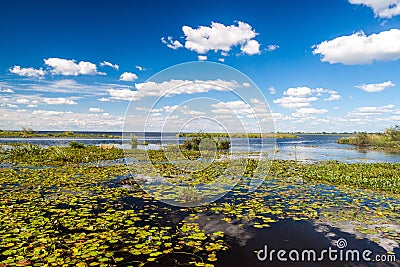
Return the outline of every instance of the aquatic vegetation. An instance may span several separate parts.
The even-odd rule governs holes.
[[[190,139],[184,140],[181,146],[183,150],[205,151],[210,150],[214,151],[218,149],[219,150],[226,150],[230,148],[230,140],[226,139],[221,139],[218,137],[217,139],[213,136],[211,134],[207,134],[203,133],[203,134],[197,137],[193,137]]]
[[[215,156],[216,161],[200,161],[201,151],[178,151],[173,146],[164,151],[152,151],[130,150],[136,161],[129,165],[99,166],[79,163],[89,162],[94,159],[113,159],[121,157],[122,150],[86,146],[82,148],[62,147],[41,148],[37,146],[28,145],[2,150],[3,159],[19,165],[0,169],[0,253],[0,266],[64,266],[144,266],[149,263],[172,262],[182,265],[205,266],[210,267],[225,260],[220,256],[229,251],[232,239],[243,237],[236,234],[258,231],[268,231],[270,227],[284,220],[299,221],[309,221],[316,225],[328,225],[339,227],[341,223],[351,224],[354,232],[378,242],[382,239],[400,243],[400,230],[391,226],[400,224],[400,164],[345,164],[332,161],[312,164],[302,164],[292,161],[273,161],[268,165],[269,171],[261,185],[253,192],[248,192],[253,174],[259,166],[258,160],[241,158],[227,161],[219,151]],[[235,185],[229,193],[219,200],[200,207],[182,208],[165,205],[149,195],[168,197],[184,203],[197,202],[204,196],[208,185],[216,181],[221,185]],[[144,191],[140,186],[146,179],[161,176],[162,181]],[[185,167],[173,162],[174,157],[185,157]],[[213,191],[216,195],[220,193],[214,186]],[[174,186],[184,184],[178,191]],[[30,167],[47,165],[52,167]],[[144,172],[148,177],[138,175]]]
[[[25,138],[38,137],[64,138],[66,137],[71,138],[121,138],[121,136],[111,135],[113,134],[99,133],[78,133],[71,131],[60,132],[44,133],[38,133],[32,129],[30,128],[23,128],[22,131],[12,131],[0,130],[0,137],[6,138],[21,137]]]
[[[182,137],[201,137],[205,135],[215,138],[297,138],[299,137],[295,135],[290,133],[261,133],[263,134],[257,133],[209,133],[200,132],[196,133],[181,133],[177,134],[177,136]]]
[[[56,146],[45,148],[40,147],[39,145],[25,144],[14,144],[8,149],[4,149],[0,151],[0,163],[7,163],[34,166],[49,166],[71,164],[77,164],[93,162],[104,160],[113,160],[123,158],[123,153],[122,149],[113,148],[106,150],[96,146],[85,146],[76,142],[71,142],[70,147],[60,147]]]
[[[353,145],[361,147],[374,148],[379,148],[387,150],[396,152],[400,151],[400,126],[395,126],[387,129],[382,133],[378,133],[372,134],[364,132],[358,133],[354,136],[342,138],[338,139],[336,143]]]

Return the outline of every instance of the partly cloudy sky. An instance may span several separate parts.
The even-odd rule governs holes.
[[[4,0],[0,5],[0,129],[16,130],[29,126],[36,130],[76,130],[121,131],[125,120],[125,113],[130,102],[134,105],[147,98],[165,96],[169,99],[152,111],[152,120],[158,120],[167,113],[175,123],[191,116],[209,116],[215,120],[227,119],[234,114],[250,122],[254,113],[263,113],[263,97],[248,97],[249,104],[233,98],[210,103],[208,108],[193,107],[179,102],[202,94],[211,97],[224,93],[228,88],[239,90],[244,95],[254,87],[240,79],[209,79],[194,75],[192,79],[180,77],[148,82],[149,78],[168,67],[185,62],[206,61],[225,64],[242,72],[258,86],[268,103],[278,131],[288,132],[297,131],[324,131],[328,132],[377,131],[400,123],[400,0],[345,0],[329,1],[313,0],[285,2],[281,1],[176,1],[84,1],[78,5],[73,1],[18,1]],[[139,122],[149,110],[138,104],[129,116]],[[183,83],[188,87],[168,92],[172,88]]]

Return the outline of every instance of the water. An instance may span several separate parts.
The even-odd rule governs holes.
[[[237,152],[245,151],[258,152],[263,148],[270,148],[270,151],[276,147],[274,158],[277,159],[296,160],[302,162],[307,162],[331,160],[335,160],[348,163],[359,162],[369,163],[380,162],[400,162],[400,154],[392,153],[376,150],[372,150],[358,149],[354,146],[334,143],[337,140],[345,135],[323,135],[303,134],[296,138],[268,139],[263,140],[267,143],[262,144],[260,139],[254,138],[250,139],[240,138],[235,138],[231,139],[232,151]],[[40,145],[44,147],[57,145],[62,146],[67,146],[70,142],[75,141],[88,145],[110,144],[114,144],[118,147],[129,147],[128,143],[123,144],[122,138],[45,138],[0,138],[0,144],[19,143],[28,143]],[[141,149],[159,149],[161,144],[166,145],[179,143],[186,139],[177,137],[175,133],[150,133],[145,134],[141,133],[135,133],[138,137],[140,142],[146,141],[150,144],[147,146],[140,146]],[[120,132],[107,133],[119,136],[123,136]]]

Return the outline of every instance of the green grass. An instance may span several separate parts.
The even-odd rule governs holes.
[[[85,146],[82,144],[75,142],[71,142],[69,147],[64,147],[54,146],[46,148],[43,148],[38,145],[26,144],[12,144],[10,149],[0,148],[0,163],[34,166],[58,166],[68,164],[74,164],[94,162],[105,160],[112,160],[122,158],[124,157],[122,149],[113,148],[109,149],[103,149],[97,146]]]

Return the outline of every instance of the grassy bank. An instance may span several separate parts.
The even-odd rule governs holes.
[[[290,133],[238,133],[203,133],[199,132],[201,133],[181,133],[177,134],[177,136],[182,137],[202,137],[205,135],[215,138],[297,138],[299,137],[295,135]]]
[[[342,138],[337,140],[337,143],[344,144],[354,145],[360,147],[378,149],[382,149],[395,152],[400,152],[400,129],[399,125],[394,127],[388,128],[382,133],[366,133],[364,132],[358,133],[354,136]]]
[[[111,134],[91,133],[76,133],[72,131],[59,132],[55,133],[38,133],[31,129],[24,129],[20,131],[13,131],[1,130],[0,128],[0,138],[25,138],[40,137],[63,138],[121,138],[121,136],[116,136]]]

